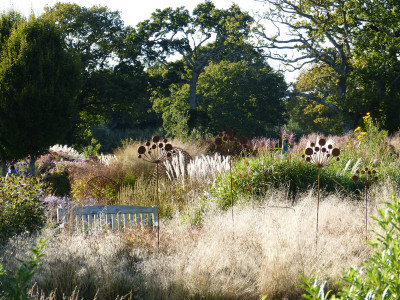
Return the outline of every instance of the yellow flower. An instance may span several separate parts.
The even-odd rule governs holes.
[[[358,127],[353,131],[356,132],[362,129],[361,128],[360,126]]]
[[[370,113],[369,112],[362,118],[365,120],[369,119],[370,117]]]

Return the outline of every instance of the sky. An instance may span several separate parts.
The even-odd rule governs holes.
[[[203,0],[116,0],[0,0],[0,12],[12,9],[16,10],[27,16],[32,12],[37,16],[41,14],[46,6],[52,7],[56,2],[65,2],[76,3],[81,6],[90,7],[94,5],[106,6],[113,11],[119,11],[123,20],[125,25],[129,25],[135,27],[138,23],[151,17],[151,13],[158,9],[163,9],[167,7],[174,8],[184,6],[190,11],[198,4],[205,1]],[[247,11],[252,15],[265,12],[267,11],[267,7],[262,1],[254,0],[211,0],[218,9],[228,9],[234,3],[238,5],[242,10]],[[293,73],[285,72],[286,80],[290,82],[294,81],[297,74]],[[276,61],[269,60],[269,64],[275,69],[283,69]]]
[[[76,3],[82,6],[89,7],[95,5],[107,6],[113,11],[117,10],[121,12],[121,16],[126,26],[127,25],[136,26],[138,22],[148,19],[156,9],[163,9],[167,7],[172,7],[174,8],[184,6],[190,11],[199,3],[204,2],[201,0],[146,0],[143,1],[133,0],[66,0],[68,1],[61,0],[0,0],[0,11],[8,10],[12,8],[28,16],[32,10],[37,15],[42,13],[45,6],[52,6],[57,2],[65,2]],[[260,1],[252,0],[236,0],[232,1],[228,0],[213,0],[213,2],[217,8],[222,8],[226,9],[230,7],[232,3],[238,4],[242,9],[251,12],[263,11],[264,4]]]

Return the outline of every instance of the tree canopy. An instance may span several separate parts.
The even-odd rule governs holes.
[[[167,59],[174,55],[179,54],[183,59],[185,66],[190,70],[189,101],[189,109],[194,109],[198,104],[196,100],[196,90],[198,78],[210,61],[228,49],[232,52],[237,51],[244,53],[249,47],[247,40],[251,31],[253,20],[248,13],[242,12],[237,5],[232,5],[230,9],[217,9],[211,1],[205,1],[197,6],[191,14],[183,6],[175,9],[169,8],[162,10],[156,10],[148,20],[139,23],[136,28],[131,30],[128,38],[133,44],[141,45],[141,49],[144,60],[148,63],[157,62],[167,63]]]
[[[283,75],[273,71],[270,66],[262,60],[251,62],[242,61],[234,62],[223,60],[219,62],[210,63],[199,77],[197,91],[198,105],[195,110],[190,110],[187,100],[190,88],[188,83],[182,84],[174,83],[169,86],[169,93],[160,95],[153,99],[155,111],[162,113],[164,127],[170,135],[178,135],[195,130],[203,134],[215,135],[227,128],[231,128],[249,137],[260,136],[276,132],[278,127],[285,123],[284,112],[284,94],[286,87]]]
[[[32,159],[47,150],[49,146],[57,144],[71,126],[75,109],[75,99],[80,82],[79,63],[76,58],[66,51],[62,35],[54,23],[38,18],[31,17],[27,22],[20,22],[12,27],[8,36],[1,45],[0,68],[0,139],[1,151],[6,155],[5,159],[20,159],[30,155]]]
[[[136,58],[138,54],[133,44],[125,42],[126,37],[129,27],[125,27],[118,11],[113,11],[103,6],[93,6],[89,8],[70,3],[57,3],[52,7],[47,7],[43,16],[57,23],[63,34],[68,50],[79,56],[81,63],[81,75],[83,79],[83,85],[77,96],[77,105],[79,116],[75,123],[75,128],[67,142],[76,144],[85,143],[90,128],[99,124],[109,124],[115,128],[122,128],[140,123],[139,113],[146,94],[148,80],[141,64]]]
[[[323,65],[330,69],[332,73],[331,82],[335,88],[329,98],[321,97],[321,91],[315,86],[310,86],[310,89],[301,91],[294,88],[290,94],[314,101],[327,107],[339,116],[344,131],[352,130],[363,114],[370,112],[377,116],[381,114],[390,114],[389,110],[396,111],[396,123],[399,124],[398,105],[393,104],[392,92],[388,90],[397,82],[398,70],[399,51],[393,42],[398,32],[398,16],[399,4],[392,1],[383,0],[368,2],[354,0],[348,1],[338,0],[320,1],[304,0],[300,1],[288,0],[263,0],[271,5],[271,10],[265,16],[280,28],[284,25],[288,30],[286,37],[277,33],[272,34],[265,30],[258,31],[263,41],[261,45],[266,49],[298,51],[299,56],[291,58],[284,54],[270,53],[271,57],[286,63],[293,68],[302,69],[305,64],[313,64],[317,67]],[[392,79],[388,81],[388,76],[380,76],[384,69],[386,74],[391,74]],[[376,55],[379,59],[372,59]],[[389,96],[382,99],[382,95]]]

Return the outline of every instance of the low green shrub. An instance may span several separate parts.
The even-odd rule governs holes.
[[[5,270],[2,264],[0,264],[0,299],[19,299],[23,300],[27,299],[31,299],[26,291],[30,288],[31,281],[36,271],[41,265],[39,259],[45,255],[42,252],[45,246],[46,239],[40,239],[38,245],[34,245],[30,250],[32,254],[28,261],[18,260],[21,265],[19,269],[15,271]]]
[[[60,173],[52,173],[47,175],[44,179],[45,183],[47,183],[49,188],[49,192],[54,195],[62,197],[65,196],[69,196],[71,193],[71,185],[69,179],[69,175],[67,171]]]
[[[268,154],[255,158],[246,158],[236,161],[232,168],[233,194],[235,200],[239,195],[240,197],[249,198],[253,196],[263,196],[270,187],[279,188],[284,186],[288,189],[290,198],[294,199],[298,193],[303,193],[313,186],[317,186],[318,172],[317,168],[308,164],[303,158],[296,156],[283,156],[276,154]],[[334,192],[338,190],[349,193],[358,194],[362,186],[352,180],[353,173],[348,172],[338,175],[338,170],[332,165],[321,170],[320,188],[326,192]],[[230,185],[230,173],[228,171],[218,177],[214,186],[211,191],[219,200],[221,208],[225,208],[229,206],[231,202]]]
[[[27,231],[31,232],[37,230],[43,226],[45,222],[44,210],[40,202],[40,196],[43,190],[43,183],[40,182],[40,179],[28,176],[10,176],[7,178],[0,178],[0,239],[2,239]]]
[[[359,268],[351,268],[346,275],[343,276],[340,290],[337,295],[333,295],[329,298],[331,291],[326,292],[325,289],[328,279],[324,280],[320,285],[317,281],[317,276],[310,278],[302,277],[304,284],[301,285],[306,292],[302,297],[308,299],[392,299],[400,299],[400,282],[399,278],[400,262],[400,202],[396,196],[392,196],[393,202],[386,202],[387,209],[378,209],[379,217],[372,217],[377,222],[383,233],[377,233],[377,237],[375,241],[370,243],[374,250],[373,255],[363,263],[363,267]]]

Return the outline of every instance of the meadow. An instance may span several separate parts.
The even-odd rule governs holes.
[[[317,189],[318,169],[308,163],[302,156],[309,144],[323,138],[317,134],[303,137],[292,143],[290,151],[284,154],[278,149],[271,149],[275,142],[265,138],[251,140],[251,153],[232,155],[232,171],[229,166],[229,157],[216,151],[212,140],[194,141],[171,140],[172,145],[186,151],[193,159],[188,163],[182,155],[175,155],[165,167],[165,173],[160,179],[159,189],[160,205],[160,244],[158,248],[156,232],[149,229],[138,229],[94,234],[90,236],[60,229],[55,222],[55,209],[59,204],[64,206],[100,204],[136,205],[150,206],[155,204],[154,165],[138,158],[138,149],[145,141],[129,141],[111,155],[87,158],[68,147],[57,146],[37,161],[38,171],[44,175],[34,183],[23,180],[27,187],[35,184],[32,190],[17,191],[18,197],[28,199],[19,206],[15,206],[0,216],[12,225],[4,228],[0,262],[11,277],[21,281],[29,268],[20,262],[34,262],[38,264],[26,282],[22,293],[32,299],[262,299],[301,299],[306,292],[303,278],[330,278],[324,288],[339,292],[344,274],[352,267],[359,267],[377,250],[366,241],[365,220],[365,192],[368,192],[368,239],[373,241],[385,230],[372,218],[398,195],[400,172],[400,135],[389,136],[366,118],[364,128],[343,136],[324,137],[340,150],[340,159],[321,169],[318,235],[316,235]],[[377,177],[368,189],[359,181],[352,178],[367,167],[376,171]],[[3,208],[7,198],[14,199],[13,179],[2,179]],[[12,223],[12,212],[22,208],[26,211],[25,224]],[[92,177],[101,175],[108,179],[89,189],[86,185]],[[40,240],[45,240],[43,248],[35,252],[29,249]],[[14,287],[2,274],[2,289]],[[36,207],[31,207],[32,199],[38,199]],[[10,191],[5,194],[6,186]]]

